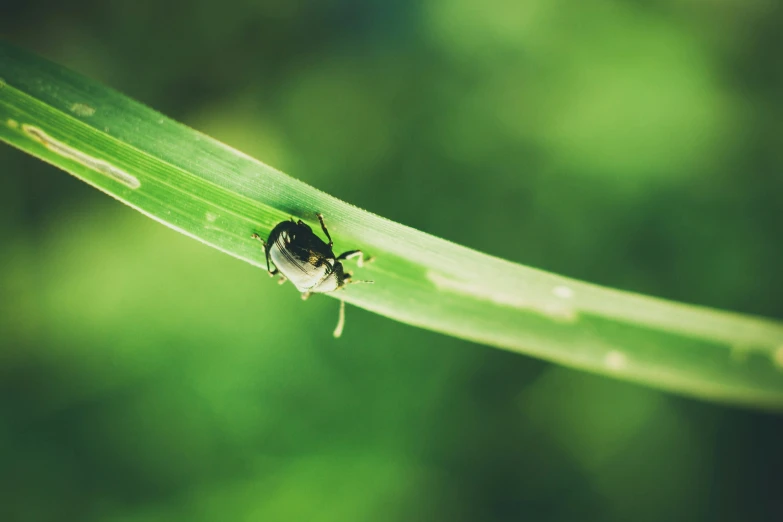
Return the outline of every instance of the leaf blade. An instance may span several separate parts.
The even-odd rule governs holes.
[[[338,247],[362,248],[378,260],[357,272],[358,278],[375,280],[377,284],[351,287],[338,296],[350,303],[403,322],[574,367],[693,396],[776,409],[783,409],[783,326],[780,322],[662,300],[584,283],[499,259],[387,220],[336,199],[92,81],[6,44],[0,44],[0,139],[58,167],[166,225],[244,261],[264,268],[263,252],[250,236],[256,231],[264,237],[276,223],[294,215],[316,226],[315,212],[326,214]]]

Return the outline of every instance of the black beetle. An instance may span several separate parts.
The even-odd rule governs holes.
[[[256,232],[251,236],[261,241],[265,252],[268,273],[272,276],[281,275],[279,283],[283,284],[286,280],[290,280],[302,294],[302,299],[306,299],[313,293],[326,293],[341,289],[352,283],[372,283],[372,281],[351,281],[351,273],[345,271],[341,262],[356,257],[358,266],[363,267],[364,256],[362,250],[351,250],[336,256],[333,251],[333,242],[325,224],[322,214],[316,213],[324,233],[329,240],[328,244],[318,237],[307,224],[300,220],[296,221],[292,218],[275,226],[265,242]],[[338,325],[334,333],[335,337],[340,337],[344,322],[344,300],[341,301]],[[368,263],[373,259],[367,258]]]

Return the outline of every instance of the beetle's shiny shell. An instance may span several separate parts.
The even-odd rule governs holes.
[[[339,288],[343,271],[341,263],[336,261],[330,247],[314,234],[306,224],[287,221],[277,225],[270,234],[269,241],[267,246],[269,258],[281,273],[294,284],[300,292],[326,293],[331,292]]]

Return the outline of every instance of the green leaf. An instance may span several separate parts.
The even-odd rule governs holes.
[[[338,249],[360,248],[376,258],[376,262],[356,270],[356,278],[375,280],[375,285],[354,285],[332,295],[360,307],[406,323],[577,368],[698,397],[777,409],[783,408],[783,326],[780,322],[662,300],[592,285],[498,259],[390,221],[336,199],[73,72],[5,44],[0,44],[0,139],[62,169],[167,226],[258,267],[266,267],[261,245],[250,237],[255,231],[265,238],[275,224],[290,217],[301,218],[317,229],[316,211],[325,215]],[[270,284],[259,270],[259,288]]]

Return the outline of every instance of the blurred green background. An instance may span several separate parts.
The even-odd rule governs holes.
[[[331,339],[338,303],[322,297],[302,303],[292,286],[279,287],[260,271],[161,226],[54,168],[9,147],[0,145],[0,521],[473,521],[782,520],[783,417],[684,399],[412,328],[350,307],[343,339]],[[609,286],[775,318],[783,318],[783,212],[783,15],[777,0],[672,0],[622,1],[512,0],[176,1],[4,0],[0,14],[0,35],[116,89],[340,198],[400,222],[507,259]]]

